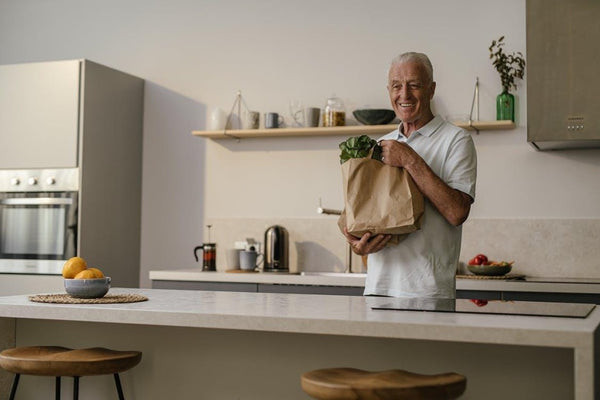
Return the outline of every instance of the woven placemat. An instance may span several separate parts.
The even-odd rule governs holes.
[[[42,294],[38,295],[29,296],[29,300],[34,302],[49,303],[72,304],[98,304],[121,303],[128,303],[146,301],[149,299],[145,296],[136,294],[108,294],[101,298],[88,299],[80,298],[74,298],[67,294]]]
[[[525,279],[525,275],[517,274],[507,274],[505,275],[498,276],[478,275],[456,275],[457,280],[458,279],[466,279],[493,280],[523,280]]]

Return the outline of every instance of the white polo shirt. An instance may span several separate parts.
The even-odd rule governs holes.
[[[383,250],[369,255],[364,295],[369,294],[399,297],[455,298],[455,274],[459,258],[461,244],[462,228],[451,225],[435,208],[426,198],[421,229],[410,234],[397,245],[386,246]],[[407,137],[400,132],[401,125],[395,130],[384,136],[379,140],[395,140],[406,143],[420,155],[438,177],[451,187],[467,194],[475,200],[476,168],[477,164],[475,147],[470,134],[436,116],[427,124]]]

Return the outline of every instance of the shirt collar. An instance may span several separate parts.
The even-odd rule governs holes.
[[[427,124],[416,131],[415,131],[424,136],[430,137],[431,136],[438,130],[443,123],[445,121],[439,116],[435,116],[432,120],[427,123]]]
[[[404,141],[409,140],[417,133],[423,136],[429,137],[433,135],[440,127],[444,121],[440,116],[436,116],[424,126],[417,130],[412,133],[410,138],[406,138],[406,137],[402,132],[402,123],[400,122],[395,130],[387,134],[378,140],[391,140]]]

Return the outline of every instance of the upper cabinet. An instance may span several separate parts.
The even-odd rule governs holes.
[[[551,0],[526,0],[527,47],[527,102],[528,140],[539,150],[587,147],[600,147],[600,80],[598,76],[598,67],[600,63],[600,54],[597,50],[600,39],[600,0],[573,0],[569,1]]]
[[[9,65],[0,65],[0,135],[2,142],[0,149],[0,169],[61,168],[76,167],[78,163],[78,146],[80,91],[80,60],[75,60]]]

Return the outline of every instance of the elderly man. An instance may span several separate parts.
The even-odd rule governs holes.
[[[368,255],[368,271],[364,294],[397,297],[455,298],[455,276],[460,250],[462,230],[461,225],[468,217],[475,195],[476,167],[476,152],[471,136],[463,130],[434,115],[431,109],[431,101],[436,89],[431,62],[425,54],[409,52],[393,58],[389,71],[388,90],[392,106],[401,122],[398,128],[379,139],[382,150],[382,161],[388,165],[405,169],[411,176],[425,197],[425,210],[421,229],[409,235],[397,245],[386,246],[391,236],[365,234],[360,239],[346,233],[346,237],[356,254]]]

